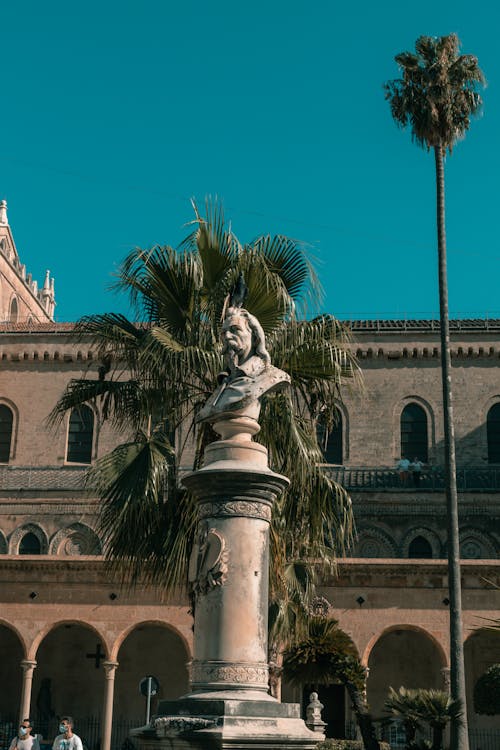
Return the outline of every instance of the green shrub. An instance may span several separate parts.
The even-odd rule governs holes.
[[[362,740],[350,740],[330,738],[325,740],[317,745],[316,750],[364,750],[364,746]],[[390,750],[390,745],[380,741],[380,750]]]
[[[500,714],[500,664],[494,664],[486,670],[486,671],[478,680],[475,686],[473,695],[474,703],[474,708],[477,713],[491,716]]]

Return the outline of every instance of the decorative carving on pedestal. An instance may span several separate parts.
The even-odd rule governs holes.
[[[201,717],[167,716],[160,716],[153,720],[152,724],[156,731],[158,737],[181,734],[185,732],[189,732],[216,726],[217,724],[216,719],[206,719]]]
[[[222,663],[207,661],[201,662],[193,661],[191,666],[192,684],[197,684],[216,683],[245,685],[245,687],[267,687],[268,683],[268,674],[269,670],[267,664],[231,664],[226,662]]]
[[[191,583],[193,592],[199,594],[204,594],[215,587],[224,585],[227,575],[228,552],[226,548],[226,542],[222,534],[214,528],[209,528],[207,522],[203,521],[199,525],[197,538],[193,546],[189,564],[189,582]]]
[[[211,517],[238,516],[261,519],[269,522],[271,519],[271,506],[265,503],[239,500],[224,501],[204,503],[200,503],[199,512],[201,518]]]

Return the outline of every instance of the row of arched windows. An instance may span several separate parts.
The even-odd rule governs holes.
[[[401,455],[411,460],[417,458],[424,463],[429,461],[428,430],[428,420],[426,411],[418,403],[412,402],[403,407],[400,418],[400,437]],[[322,449],[325,463],[340,465],[344,463],[345,458],[344,445],[344,429],[342,413],[337,409],[333,426],[329,431],[320,416],[317,425],[317,435],[319,444]],[[488,411],[486,424],[487,430],[487,451],[488,463],[500,463],[500,403],[495,403]]]
[[[90,407],[83,405],[72,410],[69,417],[66,453],[66,461],[70,463],[87,464],[91,463],[94,431],[94,413]],[[14,421],[14,413],[6,404],[0,404],[0,463],[8,463],[10,458],[12,442]]]
[[[406,405],[401,413],[400,421],[401,455],[411,459],[416,457],[425,463],[429,460],[428,439],[428,421],[426,411],[418,404],[413,402]],[[94,414],[91,408],[84,404],[71,411],[69,419],[66,455],[66,461],[70,463],[87,464],[91,463],[94,431]],[[344,439],[344,427],[342,413],[337,409],[333,426],[329,430],[320,417],[317,424],[317,436],[326,463],[340,465],[345,462]],[[496,403],[489,410],[487,416],[487,447],[488,463],[500,463],[500,403]],[[0,463],[9,463],[13,434],[14,416],[13,412],[6,404],[0,404]]]

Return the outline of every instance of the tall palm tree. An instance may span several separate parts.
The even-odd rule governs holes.
[[[66,411],[88,402],[98,412],[100,421],[109,421],[124,434],[124,441],[109,454],[99,458],[88,474],[88,486],[101,497],[100,528],[106,542],[106,557],[131,581],[150,581],[170,592],[186,585],[188,556],[197,522],[194,499],[179,485],[179,469],[187,445],[195,445],[194,465],[199,467],[207,443],[216,438],[209,425],[195,425],[195,416],[216,386],[223,362],[219,333],[225,298],[242,271],[249,291],[245,307],[258,318],[265,332],[272,363],[290,374],[292,389],[269,396],[262,405],[260,440],[268,447],[271,467],[291,479],[290,489],[274,504],[271,535],[271,590],[277,603],[294,587],[301,561],[318,560],[331,567],[351,536],[351,500],[322,467],[313,423],[321,409],[332,415],[344,380],[356,381],[360,369],[345,344],[348,336],[339,321],[329,316],[305,317],[308,305],[316,301],[320,286],[302,245],[283,236],[262,236],[243,246],[227,226],[220,205],[207,202],[205,217],[195,207],[194,229],[177,249],[165,246],[133,251],[121,264],[115,289],[128,295],[134,311],[134,322],[114,313],[85,317],[76,326],[76,336],[90,340],[102,365],[97,376],[71,381],[51,414],[52,421],[60,420]],[[296,610],[297,617],[308,608],[305,600]]]
[[[460,699],[465,708],[465,676],[464,671],[460,574],[459,530],[451,380],[451,366],[446,254],[444,163],[446,151],[451,153],[456,141],[464,136],[470,125],[471,116],[477,113],[482,103],[477,87],[485,82],[477,58],[471,55],[459,55],[460,42],[455,34],[437,38],[424,36],[416,40],[415,53],[403,52],[395,57],[403,76],[385,84],[385,94],[390,103],[392,115],[397,124],[403,127],[410,126],[413,140],[428,150],[433,149],[435,161],[437,233],[440,312],[442,384],[443,397],[448,541],[448,564],[450,611],[450,636],[451,694],[454,699]],[[452,724],[452,747],[456,750],[466,750],[468,746],[467,725],[454,720]]]

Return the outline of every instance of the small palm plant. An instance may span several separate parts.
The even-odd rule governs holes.
[[[349,695],[366,750],[379,750],[380,746],[376,738],[375,731],[365,698],[366,670],[361,663],[355,647],[350,637],[340,628],[336,620],[314,615],[309,621],[306,634],[285,650],[283,656],[283,675],[288,682],[302,686],[309,685],[316,688],[320,686],[338,682],[344,685]]]
[[[401,720],[404,726],[406,734],[406,741],[408,750],[442,750],[445,729],[449,722],[454,721],[458,723],[462,721],[463,711],[460,701],[453,700],[447,692],[433,689],[408,689],[401,686],[397,692],[391,687],[385,704],[386,710],[392,717]],[[432,741],[416,740],[416,733],[427,725],[432,733]]]

